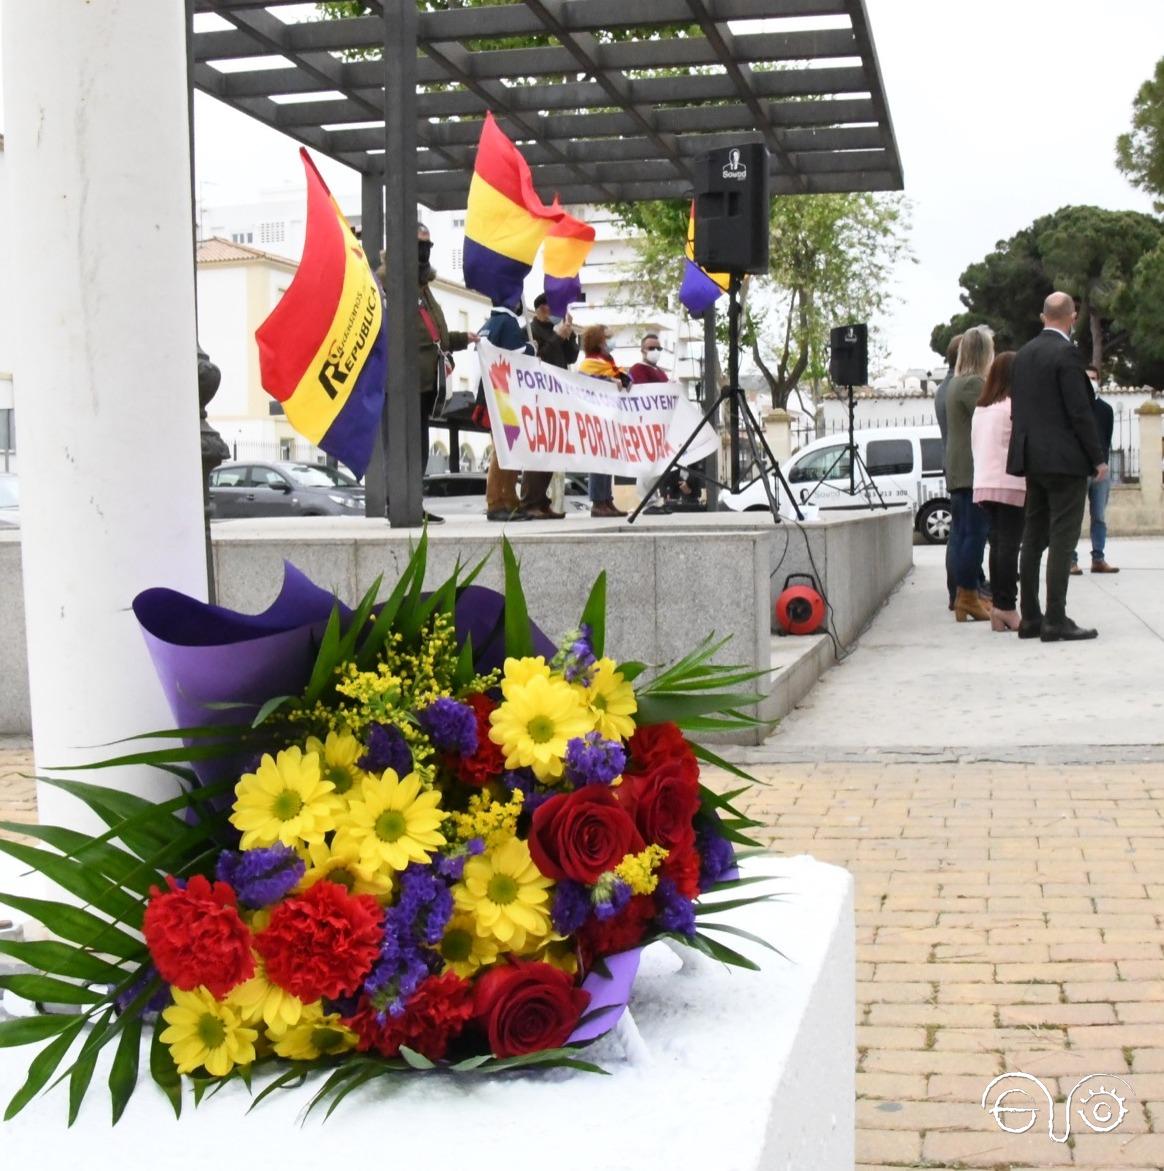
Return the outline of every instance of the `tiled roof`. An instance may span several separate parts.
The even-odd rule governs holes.
[[[266,261],[293,269],[297,267],[297,263],[286,257],[263,251],[247,245],[238,244],[217,236],[198,242],[196,260],[198,264],[232,263]]]

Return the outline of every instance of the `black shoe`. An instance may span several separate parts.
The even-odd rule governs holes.
[[[1042,642],[1069,641],[1078,641],[1095,639],[1098,633],[1096,629],[1079,627],[1073,620],[1067,618],[1062,625],[1055,626],[1044,623],[1040,636]]]
[[[431,513],[425,510],[422,517],[427,524],[441,524],[445,523],[445,518]]]
[[[503,523],[529,521],[530,517],[520,510],[512,510],[505,508],[501,508],[487,511],[486,516],[488,521],[501,522]]]
[[[1018,631],[1018,638],[1023,639],[1031,639],[1040,637],[1043,629],[1043,619],[1040,617],[1031,619],[1021,619]]]

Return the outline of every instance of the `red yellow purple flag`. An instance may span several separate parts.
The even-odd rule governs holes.
[[[701,316],[729,287],[730,275],[726,273],[709,273],[694,261],[695,206],[693,201],[690,209],[685,250],[685,266],[679,296],[681,302],[692,316]]]
[[[365,473],[375,441],[384,399],[386,359],[385,329],[379,289],[362,247],[305,149],[300,150],[307,177],[307,214],[304,251],[297,272],[283,297],[256,331],[262,385],[280,403],[295,430],[348,467],[358,479]]]
[[[570,303],[580,300],[582,291],[578,274],[594,244],[595,232],[593,227],[561,210],[556,197],[552,208],[561,211],[561,217],[551,228],[546,237],[543,251],[544,287],[551,313],[559,317],[564,316]]]
[[[465,285],[490,297],[494,303],[513,307],[522,296],[523,284],[541,244],[554,224],[565,214],[559,207],[547,207],[536,194],[529,166],[515,146],[499,128],[491,113],[487,113],[483,124],[467,201],[463,266]]]

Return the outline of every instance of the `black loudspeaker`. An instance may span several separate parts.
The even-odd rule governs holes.
[[[768,270],[769,244],[769,190],[768,153],[764,143],[748,143],[740,146],[715,150],[695,161],[695,219],[694,260],[709,272],[764,273]]]
[[[832,329],[830,335],[830,378],[835,386],[862,386],[868,384],[868,347],[867,324],[851,324]]]

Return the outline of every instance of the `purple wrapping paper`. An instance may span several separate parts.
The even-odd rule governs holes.
[[[609,977],[592,970],[584,979],[581,987],[591,995],[591,1001],[584,1015],[584,1021],[569,1037],[567,1044],[577,1044],[593,1041],[613,1029],[626,1009],[638,970],[642,948],[633,949],[604,957],[603,961],[609,972]]]

